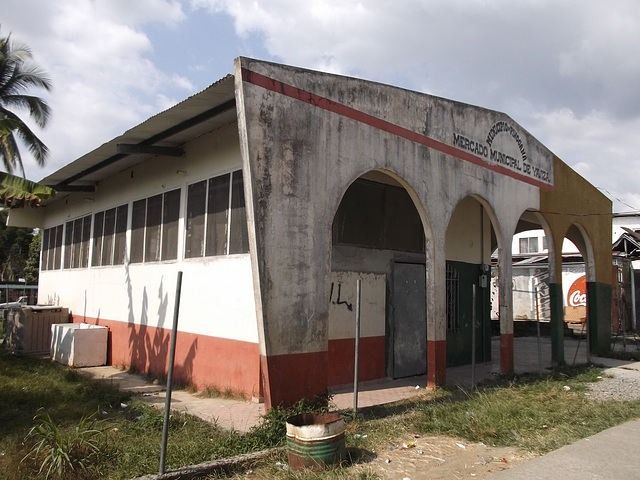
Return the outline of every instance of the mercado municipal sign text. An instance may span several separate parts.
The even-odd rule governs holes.
[[[499,121],[492,126],[483,142],[478,141],[468,138],[461,134],[453,133],[453,146],[471,153],[486,160],[490,164],[499,165],[515,172],[545,183],[551,183],[551,176],[549,171],[537,165],[532,164],[529,160],[524,144],[515,128],[507,122]],[[497,135],[503,132],[511,136],[518,149],[519,153],[516,157],[505,153],[492,146]]]

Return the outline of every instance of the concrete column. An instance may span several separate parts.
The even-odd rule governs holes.
[[[499,310],[500,314],[500,362],[502,374],[512,374],[514,371],[514,349],[513,320],[513,298],[511,238],[508,239],[504,238],[503,243],[506,247],[502,249],[499,255],[499,286],[500,306]]]
[[[427,368],[428,386],[432,387],[445,385],[446,379],[446,261],[444,245],[433,248],[427,252]]]

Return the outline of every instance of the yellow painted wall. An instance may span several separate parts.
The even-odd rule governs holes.
[[[595,259],[595,279],[589,280],[611,285],[612,280],[611,275],[612,258],[611,254],[612,202],[595,187],[578,174],[558,158],[554,156],[554,187],[553,191],[541,190],[540,201],[540,210],[552,230],[553,238],[558,254],[556,258],[557,271],[561,271],[561,261],[562,242],[569,229],[572,225],[580,225],[586,232],[592,245]]]

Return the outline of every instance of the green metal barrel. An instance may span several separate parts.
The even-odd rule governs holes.
[[[287,449],[289,465],[291,469],[296,471],[306,469],[317,471],[322,470],[329,466],[339,464],[346,459],[345,434],[345,422],[342,416],[335,414],[304,413],[288,418],[286,423]]]

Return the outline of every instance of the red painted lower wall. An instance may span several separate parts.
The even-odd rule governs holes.
[[[177,332],[174,373],[174,379],[194,384],[199,389],[214,387],[221,391],[230,390],[236,393],[241,393],[248,397],[261,397],[260,380],[260,357],[258,344],[184,332]],[[107,363],[157,375],[167,375],[171,330],[123,322],[86,318],[86,322],[109,327]]]
[[[429,387],[442,386],[445,384],[446,378],[446,340],[433,340],[431,341],[427,341],[427,369],[428,385]]]
[[[341,339],[329,340],[328,345],[328,386],[335,386],[353,383],[354,373],[355,340],[353,339]],[[359,362],[358,377],[360,381],[366,381],[385,377],[385,336],[378,337],[364,337],[360,339],[359,348]]]
[[[269,356],[261,356],[261,363],[264,381],[264,394],[265,408],[269,408],[282,405],[290,405],[303,398],[311,399],[315,396],[327,392],[327,352],[314,352],[312,353],[304,353]]]

